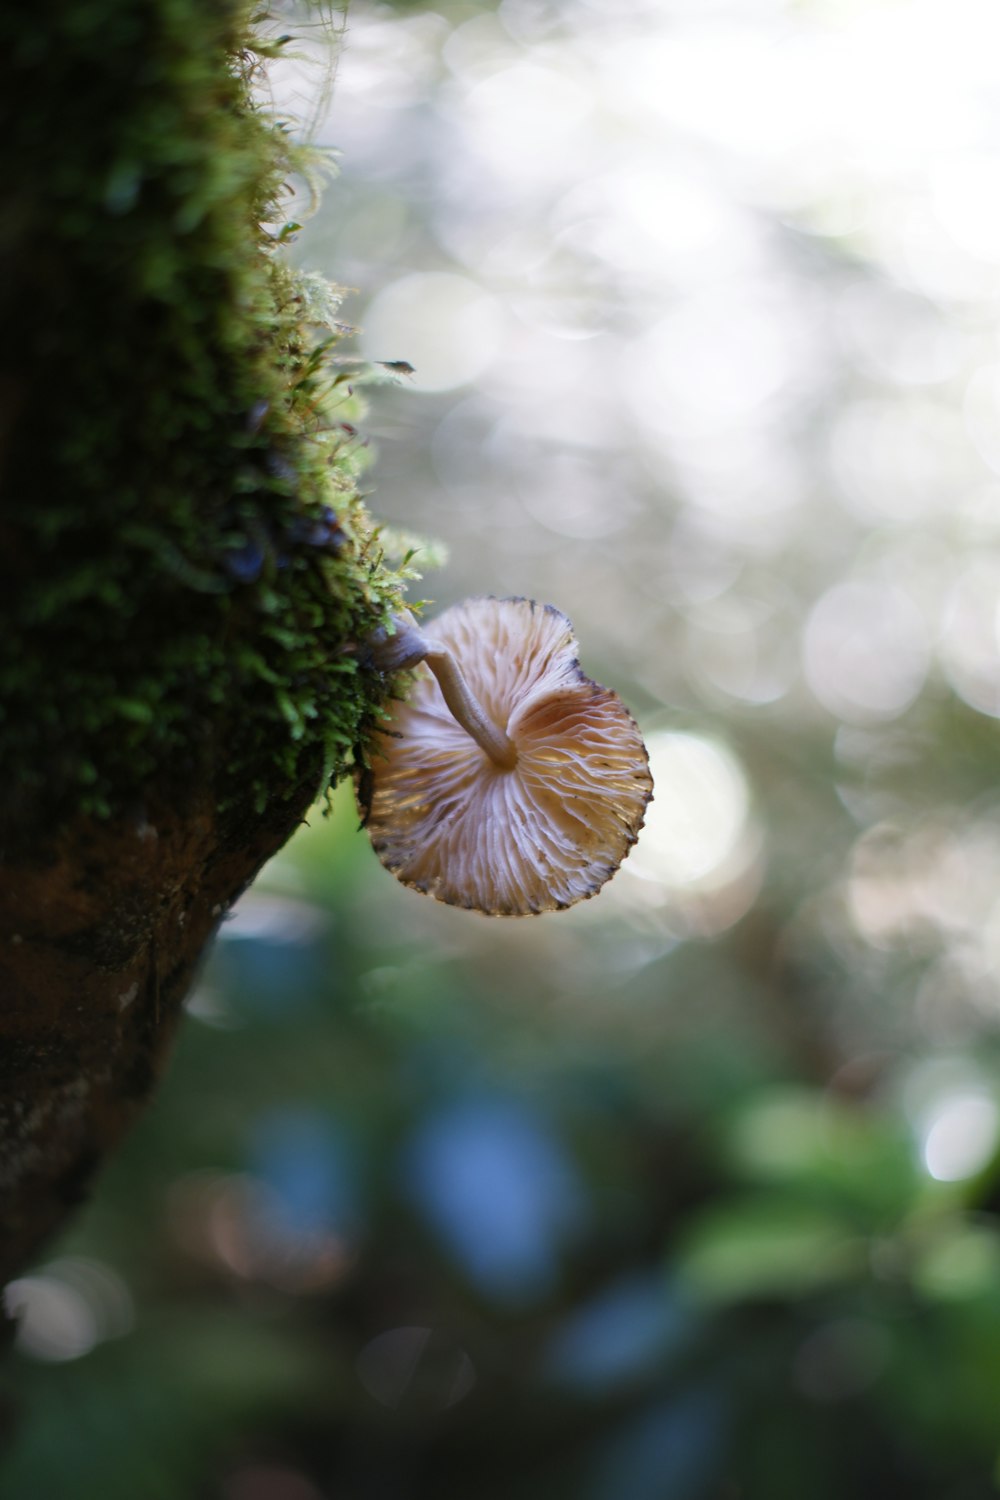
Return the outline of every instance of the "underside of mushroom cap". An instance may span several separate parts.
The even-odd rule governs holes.
[[[456,605],[423,629],[436,644],[450,652],[483,709],[515,745],[516,765],[497,766],[450,714],[435,676],[424,666],[418,667],[409,697],[394,704],[390,722],[377,737],[366,823],[379,859],[403,882],[450,904],[498,915],[521,915],[566,907],[593,894],[613,875],[636,838],[653,788],[646,753],[637,725],[615,693],[594,683],[581,672],[571,623],[556,609],[527,600],[482,598]]]

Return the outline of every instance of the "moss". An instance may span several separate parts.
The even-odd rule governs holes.
[[[346,767],[382,701],[386,684],[360,666],[354,647],[399,601],[399,577],[386,569],[356,487],[356,400],[346,370],[329,358],[338,334],[330,295],[283,264],[279,232],[282,186],[301,163],[288,131],[257,100],[253,83],[261,60],[246,7],[223,0],[57,0],[10,16],[5,28],[7,169],[0,223],[0,295],[6,338],[0,360],[0,811],[24,818],[121,811],[152,781],[210,781],[222,806],[259,807],[325,766],[334,777]]]

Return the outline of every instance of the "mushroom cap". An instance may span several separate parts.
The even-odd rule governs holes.
[[[425,665],[418,668],[410,696],[393,704],[390,722],[376,737],[366,824],[379,859],[399,880],[446,903],[497,915],[520,915],[567,907],[592,895],[612,876],[636,839],[653,789],[647,755],[638,727],[616,693],[589,680],[580,669],[572,626],[560,611],[525,599],[477,598],[452,607],[423,629],[434,642],[450,651],[480,704],[517,747],[517,764],[508,769],[496,765],[449,713],[436,679]]]

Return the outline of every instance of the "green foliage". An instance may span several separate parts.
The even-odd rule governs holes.
[[[292,273],[279,248],[297,227],[281,220],[285,183],[314,165],[262,101],[262,54],[280,51],[285,42],[257,43],[248,9],[229,0],[63,0],[12,20],[7,29],[7,177],[0,219],[0,282],[8,352],[0,379],[0,627],[0,738],[5,808],[110,813],[154,777],[210,779],[222,804],[258,803],[327,766],[338,775],[378,707],[385,685],[358,664],[356,645],[398,602],[400,577],[382,566],[358,492],[357,399],[349,370],[334,363],[338,293],[316,277]]]

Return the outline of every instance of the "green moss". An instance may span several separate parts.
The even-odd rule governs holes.
[[[286,129],[257,104],[253,87],[260,60],[246,7],[223,0],[58,0],[11,16],[4,31],[8,171],[0,217],[0,278],[5,344],[0,365],[0,809],[113,812],[137,797],[151,778],[211,779],[221,803],[255,805],[296,785],[312,766],[341,773],[381,703],[386,685],[360,666],[355,647],[399,602],[399,578],[384,567],[356,488],[356,401],[346,370],[330,362],[333,305],[314,278],[293,275],[264,225],[279,222],[282,186],[301,163]]]

